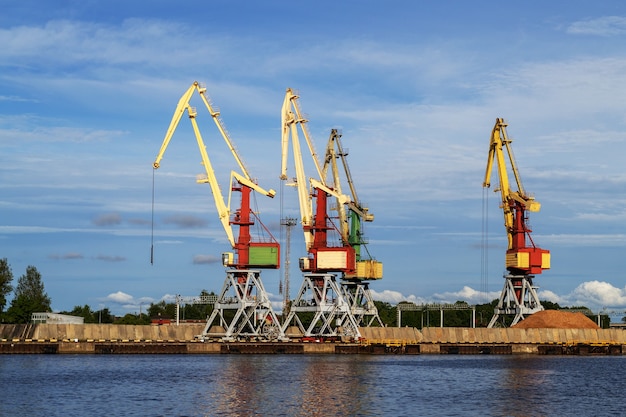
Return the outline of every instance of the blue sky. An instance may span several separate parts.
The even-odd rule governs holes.
[[[375,299],[391,301],[482,303],[498,297],[503,284],[505,236],[497,195],[482,189],[490,133],[497,117],[505,117],[525,189],[542,203],[542,211],[530,214],[534,241],[552,253],[552,268],[536,278],[541,298],[567,305],[585,305],[593,309],[626,309],[626,176],[623,163],[626,145],[626,8],[621,1],[570,1],[567,8],[556,2],[373,1],[261,2],[222,1],[173,3],[169,1],[82,1],[3,1],[0,29],[0,257],[7,257],[16,279],[32,264],[40,271],[55,312],[86,304],[123,314],[176,294],[195,296],[203,289],[219,292],[225,276],[218,256],[229,249],[207,185],[196,185],[195,176],[203,171],[188,121],[184,118],[155,176],[154,264],[150,265],[152,166],[179,97],[196,80],[205,84],[246,164],[261,186],[283,192],[283,215],[298,214],[294,190],[280,185],[280,111],[286,88],[297,89],[316,147],[323,150],[331,128],[340,128],[359,196],[376,216],[365,228],[371,254],[384,263],[384,279],[371,284]],[[235,164],[210,119],[198,120],[222,187]],[[279,236],[280,202],[259,196],[256,201],[262,220]],[[264,284],[278,308],[280,271],[263,271]],[[482,204],[487,193],[487,275],[482,275]],[[291,249],[294,259],[305,254],[300,230],[295,230]],[[301,284],[300,271],[291,272],[292,295]]]

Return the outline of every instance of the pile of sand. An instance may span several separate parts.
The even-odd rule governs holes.
[[[596,323],[582,313],[575,313],[552,310],[545,310],[533,314],[511,327],[514,328],[550,328],[573,329],[598,329],[599,327]]]

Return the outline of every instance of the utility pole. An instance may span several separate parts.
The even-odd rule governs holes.
[[[283,294],[284,298],[283,305],[283,321],[287,317],[290,307],[290,256],[291,228],[297,224],[297,219],[288,217],[283,219],[280,225],[286,226],[286,243],[284,265],[284,277],[283,281],[284,283]]]

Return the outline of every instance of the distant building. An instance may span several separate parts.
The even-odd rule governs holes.
[[[60,314],[54,313],[45,312],[41,313],[32,313],[31,320],[32,324],[84,324],[84,318],[82,317],[67,315]]]

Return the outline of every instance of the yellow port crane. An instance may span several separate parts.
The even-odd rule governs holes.
[[[218,215],[229,242],[235,253],[222,253],[223,266],[228,267],[224,284],[202,334],[197,337],[203,339],[220,337],[224,340],[235,340],[241,337],[264,338],[268,340],[284,339],[284,334],[280,326],[260,277],[260,271],[252,268],[275,269],[280,266],[280,250],[278,242],[250,208],[250,193],[254,191],[269,197],[274,197],[276,191],[262,189],[251,177],[221,121],[220,112],[214,108],[206,94],[206,88],[196,81],[187,90],[179,100],[159,152],[153,164],[154,170],[158,169],[165,152],[184,113],[188,113],[206,174],[197,179],[197,183],[209,183]],[[189,102],[196,91],[212,118],[242,173],[231,171],[227,204],[223,196],[196,120],[197,111]],[[265,233],[263,240],[253,240],[249,230],[255,223],[255,218]],[[232,191],[241,192],[240,207],[231,213]],[[232,226],[238,226],[237,238]]]
[[[367,210],[342,191],[338,159],[342,159],[352,195],[356,198],[356,193],[337,131],[332,130],[322,165],[306,126],[308,121],[303,115],[298,101],[299,97],[292,89],[287,88],[282,108],[282,149],[281,180],[287,180],[287,165],[290,143],[292,149],[296,177],[292,184],[297,188],[301,221],[308,256],[300,258],[300,268],[303,272],[303,284],[283,325],[296,324],[305,336],[334,337],[341,331],[341,336],[360,337],[358,328],[361,324],[370,325],[375,321],[382,324],[368,288],[367,279],[382,279],[382,263],[361,258],[361,249],[365,242],[360,235],[361,218],[369,222],[374,218]],[[303,134],[318,178],[305,175],[302,148],[300,144],[299,129]],[[338,227],[329,214],[329,199],[335,199],[339,222]],[[338,276],[342,280],[339,286],[336,280]],[[331,238],[331,234],[338,237],[337,241]],[[308,318],[311,313],[315,314],[312,320]],[[351,214],[348,220],[347,209]]]
[[[497,118],[490,138],[488,158],[483,185],[487,189],[491,184],[491,175],[495,161],[499,179],[499,186],[493,191],[500,192],[501,200],[500,208],[504,211],[504,224],[507,234],[507,247],[505,259],[505,264],[508,274],[504,276],[505,280],[504,288],[489,327],[493,327],[501,316],[514,315],[512,324],[516,323],[527,315],[543,310],[538,298],[533,282],[534,274],[541,274],[543,270],[550,269],[550,251],[536,246],[530,235],[532,231],[527,222],[527,212],[539,212],[541,204],[525,192],[513,154],[511,143],[506,130],[507,124],[502,118]],[[518,190],[512,190],[508,175],[507,158]]]

